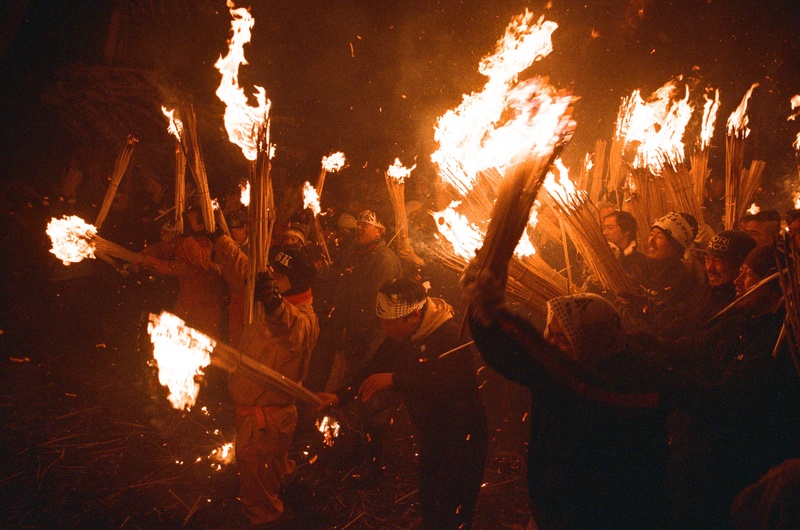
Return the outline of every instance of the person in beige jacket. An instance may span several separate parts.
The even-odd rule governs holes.
[[[240,498],[244,513],[253,525],[267,525],[277,522],[283,514],[284,506],[278,495],[282,483],[294,472],[295,463],[288,458],[288,452],[297,421],[297,411],[293,398],[261,385],[242,375],[233,372],[229,379],[229,392],[236,406],[236,432],[235,453],[240,475]],[[306,375],[311,354],[319,333],[318,321],[312,307],[311,284],[315,275],[314,265],[301,252],[289,249],[275,251],[270,261],[272,272],[260,273],[256,281],[255,298],[259,307],[253,322],[245,325],[238,347],[242,353],[300,383]]]

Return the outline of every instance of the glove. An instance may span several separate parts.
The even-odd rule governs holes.
[[[213,233],[208,233],[208,238],[212,241],[210,242],[215,243],[219,238],[220,237],[226,233],[224,231],[218,224],[215,229]]]
[[[485,325],[489,324],[497,311],[505,306],[505,281],[489,271],[479,271],[470,264],[465,271],[460,281],[464,300],[469,304],[473,311],[474,316]]]
[[[257,275],[254,292],[254,300],[261,302],[265,310],[270,313],[276,310],[282,304],[282,297],[278,291],[277,285],[271,273],[269,272],[262,272]]]

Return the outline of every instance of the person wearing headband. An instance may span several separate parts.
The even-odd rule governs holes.
[[[412,421],[420,433],[419,470],[419,490],[423,527],[427,529],[456,529],[470,526],[482,479],[487,449],[487,429],[485,411],[479,394],[474,367],[474,353],[468,340],[460,337],[459,326],[453,318],[453,308],[442,299],[428,297],[422,284],[406,279],[395,279],[383,284],[378,292],[374,310],[386,337],[365,369],[337,393],[318,393],[324,407],[350,403],[359,395],[365,429],[369,432],[373,470],[379,469],[383,424],[377,424],[376,419],[385,421],[387,416],[366,418],[368,413],[385,402],[384,398],[391,390],[401,396]]]

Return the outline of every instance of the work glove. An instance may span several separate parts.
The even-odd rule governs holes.
[[[254,300],[261,302],[265,310],[270,313],[276,310],[281,304],[283,299],[281,295],[278,291],[277,285],[271,273],[272,272],[262,272],[257,274],[254,291]]]

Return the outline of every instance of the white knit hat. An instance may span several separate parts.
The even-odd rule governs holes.
[[[547,304],[548,313],[545,334],[546,339],[549,332],[549,327],[554,315],[557,317],[564,334],[578,357],[582,359],[601,358],[618,352],[625,348],[626,337],[620,316],[611,304],[599,295],[587,293],[552,298]]]
[[[666,235],[674,240],[685,249],[689,247],[694,239],[694,233],[691,225],[687,219],[681,213],[671,212],[666,215],[656,220],[651,228],[655,227],[661,229]]]
[[[359,215],[357,221],[365,223],[370,224],[378,228],[385,228],[378,218],[376,212],[368,209],[362,211]]]

